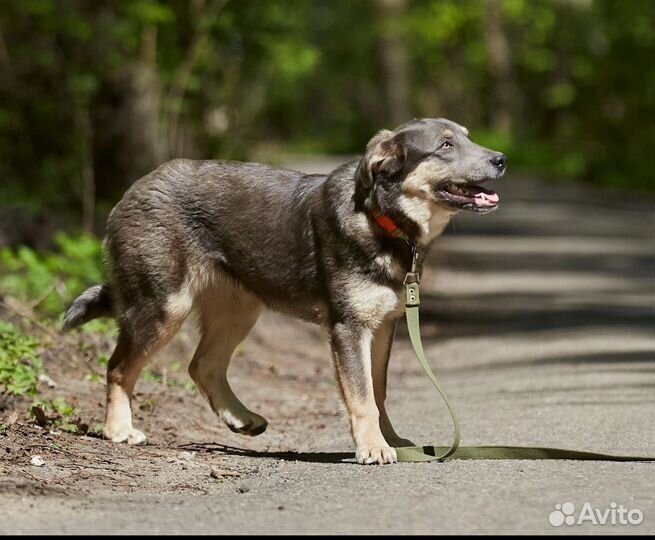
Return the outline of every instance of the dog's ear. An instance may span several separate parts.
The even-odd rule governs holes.
[[[380,175],[391,177],[401,170],[405,159],[405,151],[400,141],[395,137],[393,132],[386,130],[382,130],[371,139],[367,146],[367,150],[358,167],[356,174],[358,184],[365,188],[370,188],[373,184],[376,177]]]

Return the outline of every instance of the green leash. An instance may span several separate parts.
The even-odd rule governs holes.
[[[458,419],[450,400],[440,386],[436,377],[430,367],[424,352],[420,332],[419,310],[420,300],[419,275],[416,271],[418,254],[415,246],[412,246],[412,267],[405,279],[405,294],[406,320],[411,343],[419,363],[427,376],[443,399],[451,416],[454,428],[453,442],[449,447],[423,446],[396,448],[398,462],[443,461],[447,459],[508,459],[539,460],[548,459],[571,460],[621,461],[655,461],[655,457],[641,456],[624,456],[553,448],[494,446],[460,447],[460,428]]]

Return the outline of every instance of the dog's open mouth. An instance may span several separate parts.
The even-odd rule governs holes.
[[[463,185],[449,184],[439,188],[437,191],[442,201],[451,206],[456,208],[480,212],[487,212],[495,209],[499,203],[499,198],[498,194],[477,184],[467,184]]]

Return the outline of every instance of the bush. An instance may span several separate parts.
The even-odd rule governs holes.
[[[59,232],[55,237],[55,241],[60,251],[39,253],[26,246],[22,246],[15,250],[8,248],[0,249],[0,290],[30,304],[45,315],[52,316],[60,314],[76,296],[87,287],[104,281],[102,257],[102,246],[100,240],[94,236],[86,234],[71,236]]]
[[[23,333],[10,323],[0,321],[0,392],[16,396],[26,396],[35,397],[38,393],[38,376],[43,370],[43,366],[38,354],[41,344],[35,339]]]

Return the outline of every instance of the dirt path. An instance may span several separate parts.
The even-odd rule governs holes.
[[[188,387],[184,373],[195,340],[191,327],[159,358],[148,381],[141,381],[135,401],[139,426],[150,436],[148,447],[113,446],[99,439],[58,433],[23,424],[12,427],[0,440],[0,532],[265,533],[416,533],[537,532],[655,533],[655,465],[590,462],[453,461],[443,464],[404,464],[382,467],[354,466],[351,443],[332,376],[327,345],[320,329],[267,313],[242,347],[230,373],[237,391],[247,404],[270,419],[269,431],[255,439],[241,438],[218,423],[201,398]],[[655,453],[655,418],[652,267],[653,259],[653,207],[650,202],[600,196],[588,191],[527,182],[507,181],[500,190],[505,202],[499,213],[483,217],[460,217],[434,249],[424,281],[422,316],[427,352],[457,406],[463,424],[463,444],[512,444],[558,446],[600,451]],[[402,434],[422,443],[450,440],[448,419],[412,358],[404,330],[399,333],[391,369],[391,415]],[[101,422],[103,386],[81,364],[58,358],[46,364],[62,395],[73,396],[86,422]],[[574,502],[577,514],[585,502],[602,511],[613,503],[644,512],[642,525],[581,525],[552,527],[547,519],[558,503]],[[30,465],[30,458],[38,454],[46,461],[40,468]]]

